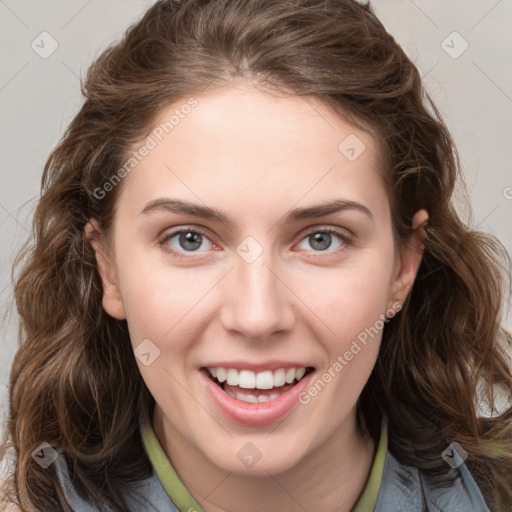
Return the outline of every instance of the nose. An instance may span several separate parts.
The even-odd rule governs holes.
[[[286,282],[286,274],[281,266],[272,261],[271,255],[265,251],[255,261],[249,262],[240,257],[236,257],[233,270],[228,275],[229,282],[225,283],[223,300],[220,317],[224,328],[231,333],[238,333],[250,340],[258,341],[271,338],[274,333],[290,331],[295,321],[294,295],[290,288],[290,284]]]

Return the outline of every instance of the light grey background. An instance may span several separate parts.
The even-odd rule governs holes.
[[[5,410],[9,369],[16,346],[16,317],[13,300],[10,270],[14,253],[28,234],[32,211],[38,198],[41,174],[45,160],[81,104],[79,78],[102,49],[121,36],[125,29],[153,2],[149,0],[0,0],[0,113],[1,147],[0,170],[0,309],[8,313],[2,326],[0,345],[0,399]],[[512,254],[512,171],[512,73],[511,0],[374,0],[372,4],[383,23],[417,65],[424,79],[424,84],[439,108],[457,143],[473,206],[474,218],[466,220],[474,227],[495,234]],[[52,40],[42,32],[49,33],[59,46],[49,57],[43,58],[32,48],[32,44],[42,52],[51,49]],[[505,307],[508,312],[507,328],[512,328],[509,296]],[[467,49],[458,56],[467,43]]]

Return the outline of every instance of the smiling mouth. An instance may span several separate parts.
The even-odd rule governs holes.
[[[209,378],[221,388],[226,394],[235,399],[244,402],[256,404],[271,401],[277,399],[303,379],[305,376],[314,371],[314,367],[286,368],[282,368],[274,370],[268,370],[261,372],[254,372],[250,370],[239,370],[230,368],[214,367],[202,368]]]

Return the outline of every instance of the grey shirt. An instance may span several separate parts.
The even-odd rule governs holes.
[[[451,487],[443,488],[434,485],[418,468],[400,464],[388,449],[386,455],[382,483],[375,508],[369,512],[490,512],[477,485],[467,468],[456,452],[454,456],[459,458],[460,465],[452,470],[456,477]],[[133,488],[133,493],[126,498],[132,511],[137,512],[147,511],[152,512],[194,512],[194,510],[185,510],[179,511],[165,491],[156,473],[153,471],[152,475]],[[58,476],[65,495],[74,512],[99,512],[99,509],[82,499],[76,492],[70,480],[64,454],[61,454],[56,462]]]

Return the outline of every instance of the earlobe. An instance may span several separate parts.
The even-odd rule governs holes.
[[[400,252],[400,257],[398,273],[395,277],[395,284],[393,296],[394,300],[403,304],[413,285],[422,260],[424,248],[423,244],[426,234],[424,227],[428,220],[428,214],[426,210],[422,209],[416,213],[412,221],[412,227],[414,231],[403,243]]]
[[[94,251],[95,255],[98,272],[102,281],[103,291],[102,304],[105,311],[111,316],[119,320],[126,319],[126,316],[114,266],[107,254],[104,244],[101,239],[101,233],[95,221],[91,220],[85,227],[85,238],[91,245]]]

